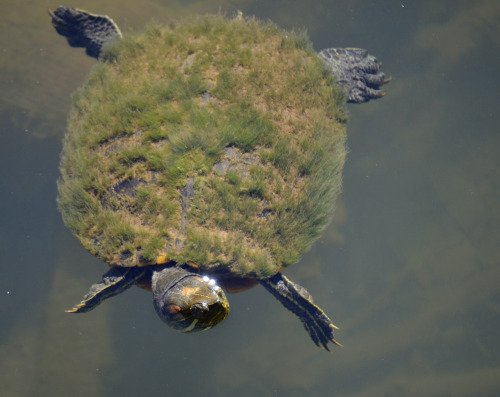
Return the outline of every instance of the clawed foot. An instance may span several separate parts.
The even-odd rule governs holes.
[[[336,345],[343,346],[334,339],[334,330],[338,329],[321,309],[313,303],[311,296],[306,289],[297,284],[293,283],[280,273],[268,279],[259,282],[289,310],[299,317],[310,337],[317,346],[326,350],[330,351],[328,344],[333,343]]]
[[[343,88],[346,92],[347,98],[347,102],[354,103],[363,103],[373,99],[380,98],[386,94],[380,88],[389,82],[392,78],[386,78],[385,74],[379,71],[381,64],[376,58],[363,49],[345,48],[331,48],[323,50],[319,53],[320,58],[324,60],[330,70],[337,80],[337,84]]]
[[[54,11],[48,11],[52,19],[52,23],[57,32],[61,35],[66,37],[69,44],[73,47],[85,47],[87,55],[98,58],[102,51],[104,45],[116,38],[122,37],[121,31],[112,19],[105,15],[96,15],[83,10],[61,6]]]

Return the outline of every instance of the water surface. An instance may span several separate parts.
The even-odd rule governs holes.
[[[313,248],[285,274],[306,287],[341,330],[336,334],[345,347],[329,355],[314,346],[298,321],[260,286],[243,294],[231,295],[231,314],[224,324],[205,334],[183,335],[167,329],[154,314],[150,294],[135,288],[101,305],[97,310],[82,316],[64,314],[100,276],[106,267],[82,249],[62,223],[55,204],[58,160],[71,94],[84,80],[94,62],[78,49],[71,49],[53,30],[45,9],[58,7],[60,1],[3,0],[1,6],[0,57],[0,173],[0,234],[2,253],[0,284],[0,385],[4,396],[105,396],[161,393],[166,395],[249,396],[497,396],[500,392],[500,345],[497,338],[500,325],[500,199],[500,137],[499,133],[500,5],[497,1],[285,1],[276,0],[144,1],[69,1],[65,4],[111,15],[124,31],[139,29],[152,19],[165,21],[194,13],[216,12],[253,14],[291,29],[306,28],[317,50],[331,46],[366,47],[384,62],[384,71],[394,77],[384,99],[364,105],[349,105],[348,156],[344,174],[344,188],[334,221]]]

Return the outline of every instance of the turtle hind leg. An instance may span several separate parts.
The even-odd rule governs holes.
[[[329,48],[321,51],[318,55],[326,64],[331,73],[337,80],[337,85],[341,87],[345,90],[347,97],[347,102],[354,103],[363,103],[373,99],[379,98],[385,95],[381,88],[391,80],[391,78],[386,78],[385,74],[379,71],[381,64],[375,57],[369,54],[367,50],[354,48]]]
[[[102,282],[91,285],[89,292],[84,297],[82,301],[71,309],[66,311],[69,313],[83,313],[92,310],[104,300],[112,297],[126,290],[136,283],[140,278],[144,276],[147,271],[145,268],[133,267],[128,268],[116,266],[111,268],[108,272],[103,275]]]
[[[343,346],[334,339],[334,330],[338,329],[321,309],[312,302],[312,298],[305,288],[292,282],[279,273],[269,279],[261,280],[260,283],[289,310],[299,317],[314,343],[319,347],[329,351],[328,345],[330,342],[339,346]]]
[[[63,6],[59,6],[55,11],[48,10],[52,20],[52,24],[58,33],[66,37],[69,44],[73,47],[85,47],[87,55],[97,58],[99,57],[105,44],[113,39],[122,37],[121,31],[114,21],[109,17],[105,15],[95,15],[83,10],[71,8]]]

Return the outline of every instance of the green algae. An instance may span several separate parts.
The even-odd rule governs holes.
[[[332,215],[335,199],[341,188],[341,174],[345,156],[343,98],[321,60],[316,56],[306,36],[284,31],[269,23],[263,23],[251,18],[230,20],[220,16],[208,16],[167,26],[151,26],[143,33],[131,35],[108,47],[90,75],[87,84],[75,93],[61,161],[61,178],[59,182],[59,206],[65,222],[88,250],[110,264],[130,266],[166,262],[193,263],[204,270],[228,269],[237,274],[265,278],[294,263],[318,236]],[[186,193],[187,178],[193,178],[193,196]]]

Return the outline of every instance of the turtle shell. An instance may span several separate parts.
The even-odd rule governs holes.
[[[75,93],[61,159],[58,203],[65,222],[86,249],[109,264],[122,266],[153,265],[174,261],[180,264],[192,264],[205,271],[224,270],[238,276],[265,278],[294,263],[317,237],[332,215],[335,199],[341,188],[341,174],[345,156],[344,97],[305,36],[283,31],[272,24],[249,19],[227,19],[221,16],[209,16],[165,27],[151,26],[144,33],[128,36],[107,48],[84,86]]]

